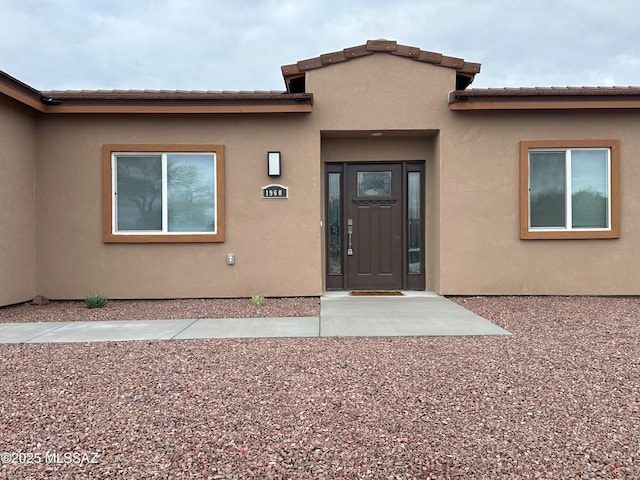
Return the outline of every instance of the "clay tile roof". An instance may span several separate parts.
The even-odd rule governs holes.
[[[66,101],[84,101],[88,100],[105,101],[133,100],[156,101],[196,101],[209,100],[213,101],[234,100],[265,100],[292,99],[292,95],[281,91],[219,91],[155,90],[55,90],[40,92],[44,96]]]
[[[226,91],[174,90],[59,90],[39,91],[0,70],[0,94],[5,94],[41,112],[50,111],[80,112],[97,111],[106,112],[127,111],[143,112],[151,111],[173,112],[194,111],[215,113],[260,112],[310,112],[313,104],[313,95],[309,93],[292,94],[282,91]]]
[[[583,86],[553,87],[549,87],[485,88],[474,88],[455,92],[456,94],[471,97],[528,97],[551,96],[613,96],[640,95],[640,86]]]
[[[287,86],[287,92],[304,93],[304,73],[307,71],[377,53],[386,53],[411,59],[416,61],[440,66],[456,70],[457,74],[456,89],[465,89],[472,81],[476,74],[480,72],[481,65],[479,63],[465,62],[464,59],[446,56],[439,53],[424,51],[416,47],[398,45],[396,41],[384,40],[370,40],[364,45],[347,48],[337,52],[329,53],[312,58],[300,61],[294,64],[282,66],[281,70]]]

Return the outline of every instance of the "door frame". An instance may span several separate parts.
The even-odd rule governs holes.
[[[325,287],[327,291],[348,289],[348,262],[345,262],[348,238],[346,220],[348,212],[346,191],[347,185],[347,166],[357,164],[373,164],[378,165],[393,164],[402,166],[402,252],[402,290],[426,290],[426,226],[425,222],[426,214],[426,161],[366,161],[344,162],[324,162],[324,226],[324,259]],[[409,273],[409,254],[408,250],[409,232],[408,209],[408,172],[420,172],[420,220],[419,245],[420,273]],[[339,184],[339,200],[330,198],[330,175],[340,174],[332,179],[333,189]],[[336,207],[339,211],[339,223],[331,222],[330,216],[335,217]]]

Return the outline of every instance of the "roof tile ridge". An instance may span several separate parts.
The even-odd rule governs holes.
[[[423,62],[450,68],[467,73],[477,74],[482,66],[478,63],[466,62],[463,58],[448,56],[435,52],[427,51],[416,47],[399,44],[394,40],[378,39],[376,40],[368,40],[365,44],[346,48],[342,50],[323,54],[299,61],[294,64],[285,65],[281,67],[283,75],[296,75],[332,64],[348,61],[352,59],[377,53],[388,53],[396,56],[400,56]]]

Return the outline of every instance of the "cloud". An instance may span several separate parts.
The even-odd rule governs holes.
[[[0,10],[0,69],[39,89],[197,89],[230,90],[284,89],[279,66],[363,43],[368,39],[383,38],[483,64],[474,86],[517,86],[638,84],[640,76],[638,36],[640,29],[640,4],[635,0],[610,0],[606,3],[571,0],[539,0],[535,2],[439,0],[400,0],[393,2],[374,0],[279,1],[275,0],[232,1],[218,0],[6,0]]]

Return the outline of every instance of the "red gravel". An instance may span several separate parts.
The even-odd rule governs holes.
[[[143,300],[109,300],[105,307],[88,309],[83,301],[53,301],[46,305],[33,305],[29,302],[0,308],[0,323],[19,322],[83,321],[130,320],[185,319],[220,318],[257,318],[268,317],[319,316],[319,297],[287,297],[283,298],[266,298],[263,306],[255,307],[249,298],[208,299]]]
[[[17,455],[1,455],[0,478],[159,478],[468,479],[640,479],[640,298],[489,297],[453,299],[509,330],[513,336],[410,338],[328,338],[11,345],[0,345],[0,415],[0,451]]]

